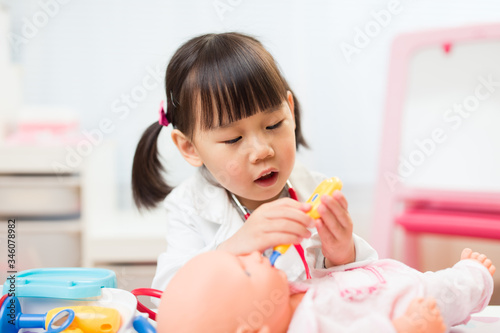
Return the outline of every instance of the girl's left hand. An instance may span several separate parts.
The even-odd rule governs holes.
[[[348,211],[348,205],[346,200],[341,191],[337,190],[330,196],[325,194],[321,198],[321,203],[318,208],[318,212],[322,218],[316,220],[316,226],[322,245],[322,252],[326,259],[325,264],[326,268],[334,266],[345,264],[355,261],[355,248],[352,235],[353,231],[353,225],[352,220]]]

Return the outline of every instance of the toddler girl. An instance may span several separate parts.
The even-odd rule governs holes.
[[[138,145],[134,159],[132,181],[134,200],[139,208],[151,208],[162,202],[168,213],[167,251],[160,255],[153,287],[163,290],[176,271],[196,254],[217,249],[239,255],[257,251],[267,254],[269,249],[280,244],[301,244],[305,251],[304,255],[313,275],[322,275],[329,267],[376,259],[377,254],[364,240],[353,234],[353,225],[347,209],[347,201],[339,190],[331,196],[323,196],[318,211],[322,218],[314,221],[306,213],[311,207],[303,203],[325,177],[308,171],[295,161],[295,153],[300,145],[306,146],[301,130],[299,104],[272,57],[256,39],[239,33],[205,34],[192,39],[179,48],[173,56],[166,70],[166,112],[160,107],[160,121],[152,124],[144,133]],[[171,138],[186,161],[199,169],[194,175],[173,190],[163,178],[163,169],[157,149],[157,139],[163,127],[172,124]],[[298,251],[291,247],[276,263],[276,267],[284,270],[291,281],[305,278],[305,271]]]

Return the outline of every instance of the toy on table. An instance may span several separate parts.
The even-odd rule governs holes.
[[[55,308],[49,311],[45,314],[23,314],[21,311],[21,305],[15,296],[4,295],[1,300],[0,311],[0,332],[5,333],[16,333],[23,328],[43,328],[52,333],[60,332],[73,333],[93,332],[110,333],[118,332],[121,322],[121,317],[117,309],[95,306],[72,306]]]
[[[312,204],[312,207],[307,213],[311,218],[316,219],[320,218],[320,215],[317,210],[321,202],[320,197],[325,194],[328,195],[332,195],[335,190],[342,190],[342,183],[338,177],[332,177],[321,182],[316,188],[313,193],[310,197],[306,202]],[[279,245],[273,248],[273,252],[269,259],[272,265],[274,266],[275,262],[279,256],[287,251],[291,244],[285,245]]]

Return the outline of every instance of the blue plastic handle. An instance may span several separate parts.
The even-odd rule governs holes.
[[[148,319],[140,315],[134,319],[133,324],[134,329],[139,333],[156,333],[156,329],[148,320]]]
[[[46,314],[23,314],[21,310],[21,306],[16,296],[10,296],[5,298],[0,308],[0,333],[17,333],[20,329],[27,328],[45,328],[45,320]],[[56,314],[49,323],[47,332],[54,333],[62,332],[70,326],[74,319],[75,315],[74,311],[70,309],[64,309]],[[52,329],[53,321],[58,318],[60,314],[65,312],[69,313],[68,316],[64,323],[59,327]]]
[[[56,333],[61,332],[68,328],[71,324],[73,321],[75,317],[75,312],[71,309],[64,309],[60,311],[52,318],[47,327],[47,333]],[[68,317],[67,318],[62,325],[56,328],[52,329],[52,325],[54,321],[54,320],[58,319],[59,315],[66,312],[68,313]]]

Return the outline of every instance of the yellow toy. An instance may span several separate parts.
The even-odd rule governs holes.
[[[121,324],[121,318],[118,310],[111,308],[92,306],[70,306],[68,307],[62,307],[53,309],[47,312],[46,317],[46,323],[49,323],[53,317],[57,315],[61,311],[67,309],[74,310],[75,316],[71,324],[62,332],[69,333],[82,333],[86,332],[105,333],[117,333]]]
[[[318,213],[317,209],[321,202],[320,197],[325,194],[332,195],[335,190],[342,190],[342,183],[338,177],[332,177],[321,182],[316,188],[313,193],[310,197],[306,202],[312,204],[312,207],[307,213],[311,218],[316,219],[320,218],[320,214]],[[270,258],[270,261],[273,266],[276,260],[279,256],[287,251],[290,246],[290,244],[286,245],[279,245],[273,248],[273,252]]]

